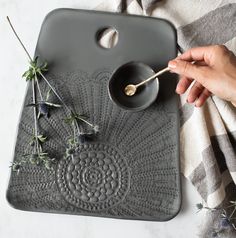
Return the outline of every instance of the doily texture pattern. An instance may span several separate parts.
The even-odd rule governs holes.
[[[111,74],[109,70],[101,69],[91,74],[81,71],[76,71],[67,73],[47,74],[48,79],[60,93],[63,100],[77,112],[86,115],[93,124],[99,124],[100,132],[95,141],[82,143],[77,149],[74,155],[66,159],[63,158],[66,148],[66,141],[72,132],[70,127],[63,122],[66,112],[63,108],[55,109],[49,119],[41,118],[39,122],[40,131],[44,132],[48,137],[48,141],[44,145],[44,150],[57,160],[51,172],[43,168],[31,165],[25,166],[19,174],[12,172],[7,195],[8,200],[14,207],[25,210],[77,214],[86,214],[110,217],[155,220],[166,220],[172,217],[179,210],[180,198],[178,148],[178,118],[177,114],[165,112],[164,102],[158,101],[146,110],[138,112],[131,112],[121,109],[111,102],[107,90],[107,84]],[[19,161],[22,155],[31,152],[29,144],[30,137],[33,131],[32,123],[33,121],[32,108],[24,107],[20,121],[15,152],[14,161]],[[25,105],[32,101],[32,93],[29,88],[25,100]],[[40,80],[40,86],[46,93],[47,85]],[[56,98],[51,99],[57,103]]]

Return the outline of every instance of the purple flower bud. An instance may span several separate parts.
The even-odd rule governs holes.
[[[20,164],[14,164],[13,167],[13,171],[17,171],[21,168]]]
[[[203,204],[201,203],[197,203],[199,204],[196,204],[197,209],[199,210],[203,209]]]
[[[73,148],[68,148],[67,147],[66,152],[68,156],[74,154],[75,153],[75,149]]]
[[[85,143],[86,139],[86,134],[79,134],[78,137],[78,141],[79,139],[80,143]]]
[[[48,105],[44,102],[39,102],[38,107],[39,105],[39,113],[42,115],[47,117],[48,119],[49,113],[49,109]]]
[[[228,218],[224,217],[222,219],[221,217],[220,223],[220,227],[223,228],[227,228],[231,227],[231,223]]]
[[[97,125],[96,124],[93,128],[95,134],[97,134],[99,131],[99,126]]]
[[[215,238],[216,237],[218,237],[218,233],[215,231],[213,231],[211,235],[211,236]]]

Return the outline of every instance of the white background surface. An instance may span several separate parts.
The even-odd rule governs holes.
[[[33,54],[41,24],[46,14],[53,9],[62,7],[79,8],[84,8],[89,9],[99,4],[102,0],[91,1],[79,0],[75,1],[71,0],[52,0],[48,1],[44,0],[0,0],[0,107],[0,237],[3,238],[62,238],[66,237],[85,238],[124,238],[128,237],[131,238],[174,238],[178,237],[185,238],[189,237],[193,238],[197,237],[197,232],[200,221],[201,215],[196,213],[195,204],[201,201],[200,197],[190,183],[183,179],[183,204],[180,213],[171,221],[163,223],[154,222],[134,221],[65,215],[36,213],[19,211],[10,207],[5,198],[6,190],[9,177],[9,166],[12,159],[17,126],[25,92],[26,85],[25,80],[21,78],[22,73],[27,69],[27,59],[23,51],[10,30],[5,17],[9,15],[12,21],[31,54]]]

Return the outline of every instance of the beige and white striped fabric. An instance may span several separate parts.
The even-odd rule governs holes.
[[[186,94],[180,97],[181,104],[180,108],[181,122],[181,169],[183,174],[196,188],[207,205],[212,208],[226,204],[230,196],[236,200],[236,108],[229,103],[222,100],[214,96],[208,100],[206,104],[200,109],[186,103]],[[161,1],[149,0],[109,0],[102,3],[95,9],[116,12],[124,12],[130,14],[137,14],[163,18],[171,21],[176,26],[178,37],[178,44],[185,50],[196,46],[218,44],[224,44],[236,54],[236,1],[224,0],[165,0]],[[102,40],[106,43],[114,37],[113,32],[107,32]]]

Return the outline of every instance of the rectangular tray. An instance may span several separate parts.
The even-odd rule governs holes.
[[[131,61],[140,61],[149,65],[156,71],[165,67],[170,59],[176,57],[176,33],[174,27],[167,21],[155,18],[71,9],[57,9],[48,14],[42,26],[37,45],[35,55],[49,63],[49,70],[45,75],[61,96],[76,112],[86,115],[92,123],[100,125],[100,132],[96,140],[80,144],[76,153],[72,158],[64,159],[68,137],[72,133],[70,128],[62,121],[65,116],[65,109],[55,110],[49,118],[42,117],[39,121],[40,132],[46,134],[49,139],[43,146],[50,156],[56,158],[56,163],[51,171],[43,167],[31,165],[24,166],[18,174],[12,170],[7,193],[7,199],[14,208],[30,211],[75,214],[118,218],[163,221],[173,218],[179,212],[181,201],[180,174],[179,161],[179,119],[177,98],[175,94],[176,76],[168,72],[160,77],[160,90],[156,101],[148,109],[138,112],[126,111],[116,106],[110,99],[108,94],[107,85],[112,72],[119,66]],[[32,89],[28,87],[23,109],[19,125],[14,158],[15,162],[20,160],[23,154],[28,153],[32,150],[28,145],[33,131],[33,121],[32,108],[24,107],[32,101]],[[119,37],[117,45],[110,49],[101,48],[96,40],[101,29],[108,26],[112,26],[118,31]],[[40,86],[45,93],[49,87],[40,79]]]

